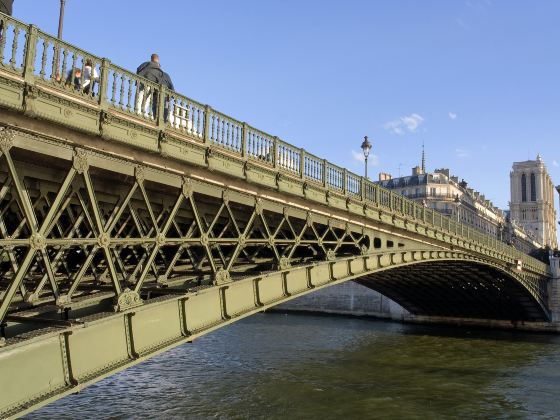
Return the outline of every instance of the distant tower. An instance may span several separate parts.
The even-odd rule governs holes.
[[[425,174],[426,172],[426,167],[425,152],[424,141],[422,144],[422,151],[421,168],[422,174]]]
[[[557,248],[556,217],[554,202],[554,186],[542,159],[539,154],[536,159],[522,162],[514,162],[510,177],[510,188],[511,192],[510,211],[510,218],[534,236],[536,240],[544,246],[548,245],[553,248]]]

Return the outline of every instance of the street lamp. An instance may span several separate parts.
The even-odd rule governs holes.
[[[365,136],[363,141],[361,145],[361,148],[363,152],[365,160],[365,178],[368,179],[367,171],[368,167],[367,166],[368,158],[372,145],[369,141],[367,136]]]
[[[62,34],[64,15],[65,0],[60,0],[60,9],[59,16],[58,35],[58,39],[62,39]]]
[[[60,47],[55,44],[54,59],[53,67],[53,72],[57,81],[61,81],[63,77],[60,72],[59,65],[60,58],[59,57],[60,51]],[[58,25],[58,39],[61,40],[62,36],[63,25],[64,15],[65,0],[60,0],[59,20]]]
[[[457,222],[460,222],[460,210],[461,202],[458,194],[457,193],[454,199],[454,200],[457,216]]]
[[[502,222],[498,222],[497,228],[498,230],[499,240],[502,241],[503,241],[503,236],[504,224]]]

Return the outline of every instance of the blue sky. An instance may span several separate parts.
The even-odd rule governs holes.
[[[363,136],[368,135],[374,145],[370,175],[382,171],[405,175],[419,162],[423,140],[426,146],[428,169],[446,167],[505,209],[509,199],[509,173],[512,163],[542,154],[555,183],[560,183],[559,125],[560,119],[560,0],[478,0],[280,1],[94,0],[67,0],[63,39],[132,70],[153,52],[159,52],[164,69],[171,75],[177,91],[360,174],[364,165],[356,159]],[[56,34],[59,0],[14,0],[14,17]]]

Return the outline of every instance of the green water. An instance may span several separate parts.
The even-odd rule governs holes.
[[[320,419],[419,418],[560,418],[560,336],[404,325],[367,319],[277,314],[265,314],[252,317],[159,356],[86,389],[80,394],[65,398],[33,414],[30,418],[102,418],[106,419],[143,418],[225,418]]]

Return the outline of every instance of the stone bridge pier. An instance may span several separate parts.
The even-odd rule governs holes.
[[[554,323],[560,323],[560,256],[554,256],[550,258],[550,264],[551,272],[552,276],[549,281],[548,292],[548,304],[551,316],[551,321]]]

